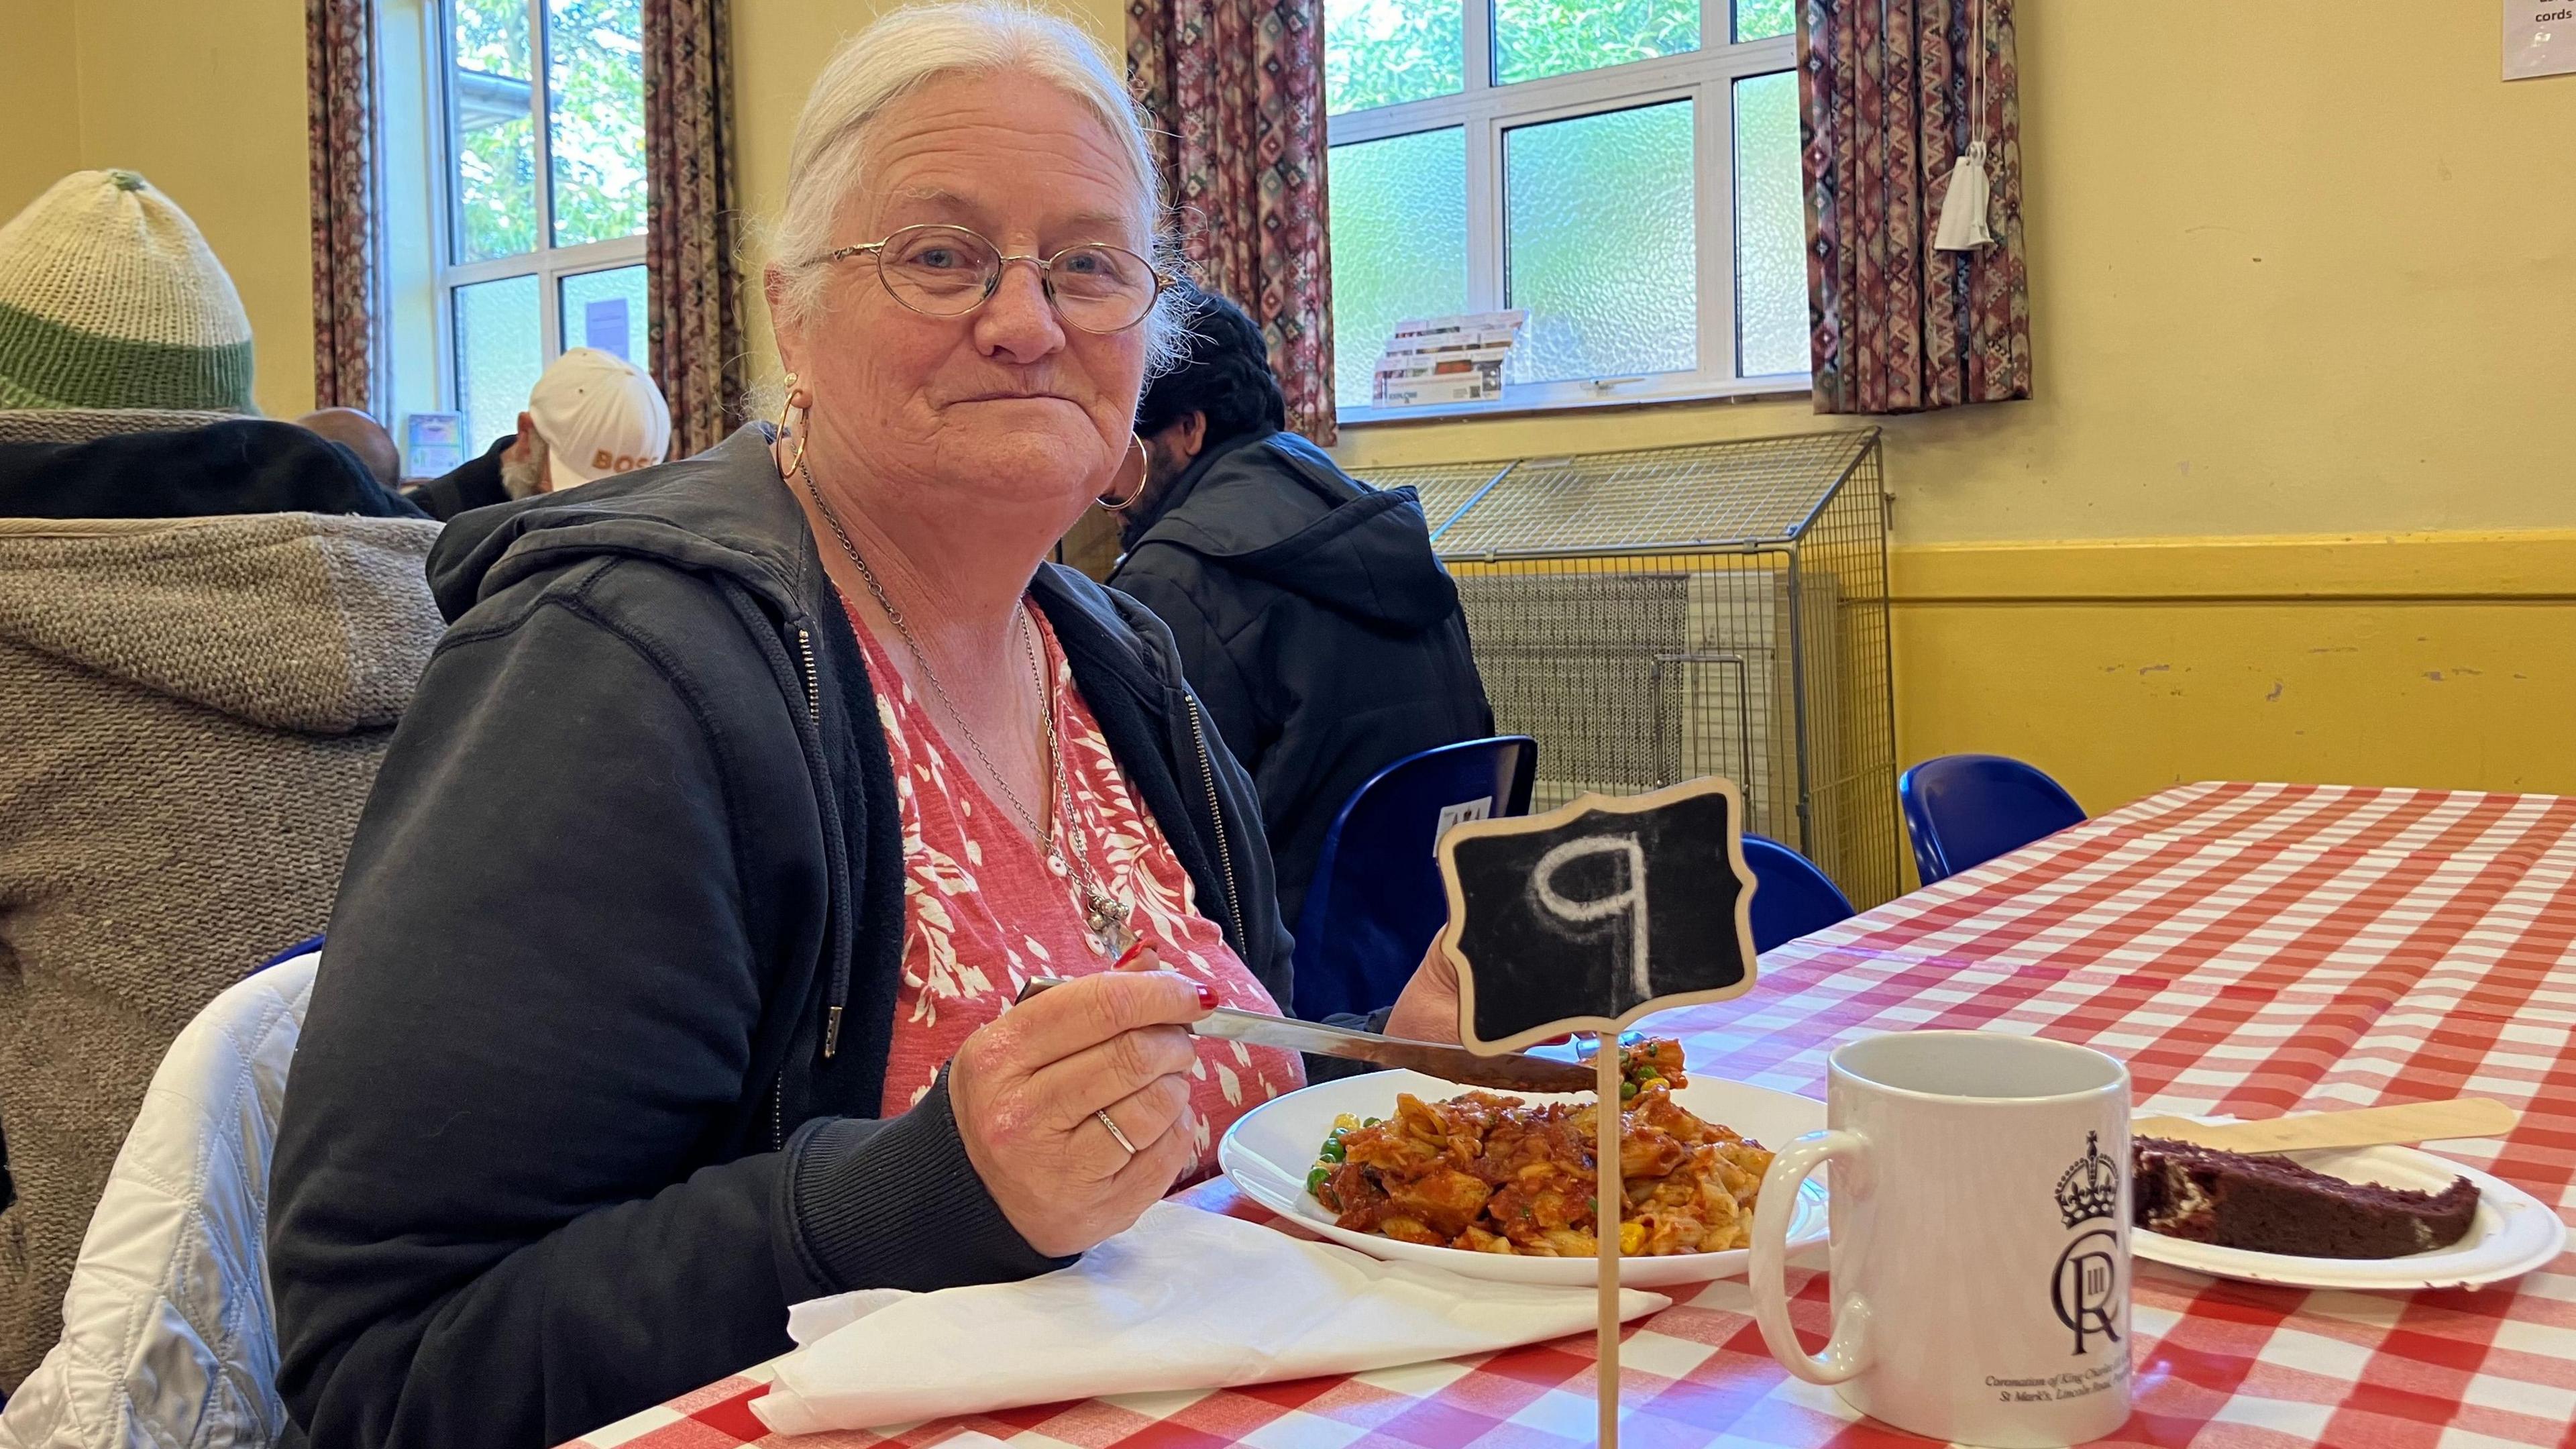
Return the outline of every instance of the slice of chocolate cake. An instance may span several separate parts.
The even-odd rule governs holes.
[[[2169,1139],[2141,1138],[2134,1141],[2134,1224],[2166,1236],[2256,1252],[2341,1259],[2393,1258],[2453,1245],[2469,1231],[2478,1201],[2477,1186],[2461,1177],[2437,1194],[2349,1182],[2310,1170],[2283,1156],[2238,1154]]]

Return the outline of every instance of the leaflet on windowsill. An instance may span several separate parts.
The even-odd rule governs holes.
[[[1398,324],[1373,372],[1372,403],[1378,407],[1403,407],[1486,401],[1501,397],[1503,367],[1527,317],[1525,309],[1406,320]]]

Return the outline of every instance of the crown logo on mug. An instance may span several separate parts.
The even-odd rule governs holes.
[[[2066,1227],[2071,1228],[2089,1220],[2114,1218],[2117,1214],[2120,1179],[2118,1167],[2098,1151],[2098,1133],[2087,1132],[2088,1152],[2061,1176],[2055,1194]]]

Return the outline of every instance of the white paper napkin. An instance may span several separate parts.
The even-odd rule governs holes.
[[[1096,1396],[1238,1385],[1369,1370],[1495,1350],[1585,1331],[1596,1324],[1594,1289],[1513,1285],[1467,1279],[1443,1270],[1384,1262],[1337,1245],[1299,1240],[1274,1229],[1170,1203],[1159,1203],[1128,1231],[1094,1248],[1071,1268],[1022,1282],[920,1293],[876,1289],[796,1305],[788,1329],[800,1348],[779,1361],[772,1389],[752,1409],[773,1431],[789,1434],[872,1427]],[[1663,1308],[1668,1298],[1632,1289],[1622,1293],[1623,1321]]]

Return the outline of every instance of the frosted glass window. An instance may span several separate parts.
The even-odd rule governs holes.
[[[1796,0],[1734,0],[1734,38],[1743,42],[1792,34],[1795,27]]]
[[[1630,376],[1697,368],[1697,302],[1692,103],[1685,100],[1512,129],[1504,140],[1506,305],[1531,311],[1524,338],[1505,367],[1506,383]]]
[[[536,177],[529,12],[524,0],[451,0],[450,93],[456,133],[454,148],[455,254],[466,262],[527,253],[536,247]]]
[[[1335,389],[1339,407],[1368,406],[1375,363],[1396,323],[1409,318],[1467,311],[1466,262],[1465,135],[1453,128],[1330,148],[1328,198],[1334,319]]]
[[[646,365],[646,267],[631,266],[568,276],[562,280],[560,333],[565,348],[590,347],[605,351],[641,366]]]
[[[543,367],[539,278],[529,275],[457,287],[454,293],[456,330],[455,351],[459,410],[465,414],[468,454],[477,453],[500,435],[512,432]]]
[[[1792,71],[1743,79],[1735,84],[1735,210],[1738,367],[1744,376],[1806,372],[1810,365],[1803,184],[1797,77]]]
[[[1325,0],[1326,93],[1328,112],[1334,114],[1458,93],[1464,86],[1463,0]]]
[[[1700,0],[1494,0],[1493,17],[1496,83],[1508,84],[1694,51],[1700,46]]]
[[[554,245],[570,246],[642,234],[646,222],[642,54],[642,0],[548,0],[549,134]]]

